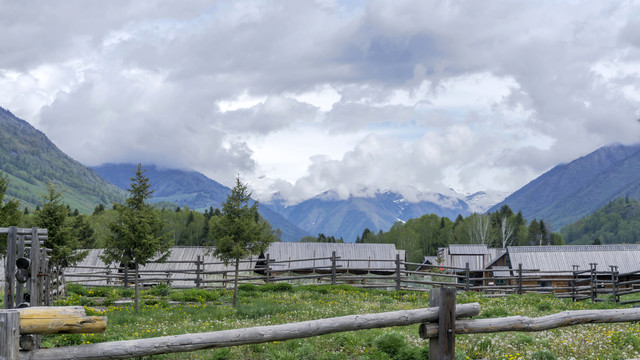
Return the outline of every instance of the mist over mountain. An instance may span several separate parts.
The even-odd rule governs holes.
[[[524,217],[530,220],[535,218],[543,220],[557,230],[586,216],[601,208],[616,198],[629,197],[633,199],[640,199],[640,144],[627,146],[623,145],[605,146],[587,155],[577,159],[567,164],[558,165],[518,190],[489,210],[494,211],[504,204],[508,204],[514,211],[522,211]]]
[[[7,192],[7,196],[19,199],[22,207],[27,206],[33,208],[43,202],[40,194],[45,193],[47,181],[52,181],[59,185],[59,190],[63,191],[64,201],[72,208],[85,212],[91,211],[100,203],[107,204],[123,201],[125,197],[124,192],[106,181],[93,171],[68,156],[49,140],[45,134],[35,128],[25,121],[18,118],[9,111],[0,107],[0,170],[9,176],[9,185]]]

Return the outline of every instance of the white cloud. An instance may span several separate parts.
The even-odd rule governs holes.
[[[305,2],[286,0],[274,4],[260,0],[240,1],[138,2],[112,1],[87,4],[74,0],[52,2],[4,2],[0,7],[0,96],[3,106],[40,128],[69,155],[89,165],[117,161],[146,162],[198,170],[228,185],[241,172],[263,197],[276,190],[296,201],[332,188],[344,196],[385,188],[416,195],[421,190],[445,191],[450,187],[467,192],[485,189],[514,190],[557,163],[568,161],[612,142],[636,142],[640,134],[640,21],[640,5],[635,2],[604,2],[415,1]]]

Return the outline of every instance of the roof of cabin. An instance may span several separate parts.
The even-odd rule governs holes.
[[[567,245],[563,246],[536,246],[508,247],[508,251],[512,267],[517,267],[519,263],[526,269],[538,269],[541,271],[555,271],[572,270],[574,265],[578,265],[580,270],[586,270],[590,269],[590,263],[597,263],[598,270],[610,270],[609,266],[612,265],[618,266],[619,273],[625,273],[640,270],[640,245]]]
[[[362,244],[340,243],[303,243],[277,242],[270,245],[267,251],[269,255],[270,259],[277,261],[290,260],[303,260],[301,261],[282,263],[273,263],[273,270],[293,270],[312,267],[325,267],[329,268],[331,265],[331,258],[333,250],[339,258],[335,263],[343,269],[361,269],[366,268],[389,269],[395,269],[395,264],[396,254],[398,253],[403,261],[403,254],[397,252],[394,244]],[[313,260],[311,259],[325,258],[320,260]]]

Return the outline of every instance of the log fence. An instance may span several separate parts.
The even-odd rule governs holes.
[[[21,310],[41,312],[30,318],[17,309],[0,310],[0,359],[5,360],[31,359],[35,360],[76,359],[120,359],[200,350],[305,338],[341,332],[419,324],[418,333],[421,338],[429,340],[429,359],[440,360],[455,360],[455,336],[476,333],[489,333],[509,331],[541,331],[583,324],[629,322],[640,321],[640,308],[625,309],[568,311],[536,318],[517,316],[502,318],[476,319],[462,319],[475,316],[481,312],[478,303],[456,305],[456,287],[431,289],[430,308],[371,314],[353,315],[285,324],[202,333],[177,335],[143,339],[119,341],[45,349],[29,348],[29,342],[21,340],[25,334],[43,334],[73,332],[102,332],[106,327],[106,317],[87,317],[76,312],[85,310],[81,307],[77,309],[53,308],[30,308]],[[43,312],[54,316],[42,317]]]
[[[392,260],[375,259],[376,267],[353,266],[372,263],[373,259],[341,258],[334,253],[331,257],[324,257],[274,261],[267,253],[265,259],[240,260],[239,283],[259,284],[287,282],[294,285],[307,284],[346,284],[357,287],[386,289],[390,290],[425,291],[439,287],[453,287],[459,290],[482,292],[485,296],[507,296],[511,294],[544,293],[575,300],[610,301],[625,303],[640,302],[639,300],[625,300],[622,296],[640,293],[640,271],[619,274],[617,266],[611,266],[606,270],[598,270],[597,264],[591,264],[590,269],[583,270],[576,268],[560,271],[543,271],[523,268],[521,264],[510,269],[471,269],[467,263],[465,267],[455,267],[405,262],[398,257]],[[206,262],[199,256],[196,260],[167,262],[172,265],[170,269],[139,269],[140,283],[146,286],[164,283],[174,288],[229,288],[233,283],[234,269],[226,268],[223,262]],[[77,266],[74,271],[65,273],[64,278],[67,283],[79,283],[92,286],[127,286],[134,281],[124,268]]]

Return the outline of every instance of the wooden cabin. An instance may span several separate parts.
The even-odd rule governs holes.
[[[494,269],[493,275],[501,274],[505,277],[516,276],[520,265],[525,270],[523,274],[523,285],[550,288],[564,288],[568,286],[570,281],[575,275],[579,278],[590,278],[591,263],[595,265],[597,271],[611,271],[611,266],[616,266],[622,281],[639,279],[639,275],[633,273],[640,270],[640,245],[565,245],[563,246],[509,246],[505,254],[497,258],[488,265],[488,269]],[[509,283],[514,284],[515,280],[511,279]],[[574,275],[574,269],[580,273]],[[537,272],[531,272],[526,270],[537,270]],[[563,292],[568,290],[560,290],[554,292]]]

